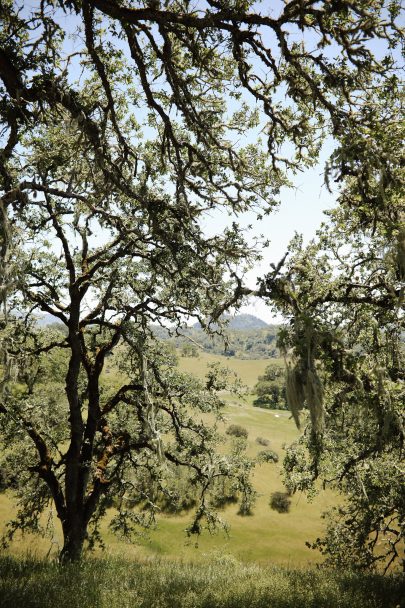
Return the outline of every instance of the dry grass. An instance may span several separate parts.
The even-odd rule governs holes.
[[[311,569],[300,571],[292,568],[262,567],[255,565],[244,565],[230,556],[217,554],[209,563],[196,565],[184,563],[180,564],[161,559],[133,562],[114,559],[93,560],[61,568],[56,563],[42,562],[31,558],[18,560],[0,557],[0,608],[128,608],[391,608],[402,607],[403,575],[385,577],[344,572],[318,571]]]

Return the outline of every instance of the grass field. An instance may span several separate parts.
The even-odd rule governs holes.
[[[255,564],[243,565],[233,558],[226,556],[218,556],[206,564],[174,563],[163,559],[141,560],[132,563],[122,559],[89,560],[83,563],[60,568],[58,564],[30,559],[16,559],[0,557],[0,608],[282,608],[403,608],[404,577],[400,575],[385,577],[376,575],[308,569],[300,570],[272,566],[262,567]]]
[[[271,493],[283,489],[281,477],[283,447],[299,436],[288,412],[255,408],[251,405],[252,394],[242,402],[231,395],[223,395],[226,402],[224,427],[231,423],[240,424],[248,430],[248,452],[253,457],[262,447],[255,441],[258,436],[270,440],[269,447],[280,455],[278,464],[264,464],[255,470],[254,485],[259,495],[253,515],[243,518],[237,515],[237,505],[228,506],[223,512],[223,517],[230,526],[229,535],[222,532],[211,536],[206,532],[198,539],[188,539],[184,531],[189,521],[189,515],[161,516],[155,529],[140,537],[135,545],[124,543],[111,534],[105,521],[101,529],[108,549],[81,564],[60,568],[56,561],[42,558],[57,557],[62,537],[58,533],[52,538],[41,539],[27,535],[18,539],[0,559],[0,608],[177,608],[404,608],[404,575],[383,576],[330,571],[313,567],[320,559],[320,555],[305,546],[305,540],[312,540],[322,533],[323,523],[321,513],[338,499],[331,493],[321,493],[309,504],[303,496],[293,495],[290,513],[280,514],[270,509],[268,504]],[[270,361],[239,360],[203,355],[199,358],[180,359],[180,369],[203,376],[209,362],[220,360],[238,373],[250,390]],[[0,494],[0,527],[13,516],[15,506],[10,495]]]
[[[221,532],[211,536],[207,532],[197,539],[188,539],[184,531],[190,520],[190,513],[179,516],[161,516],[158,521],[157,528],[140,537],[135,546],[119,541],[108,529],[106,521],[103,526],[103,533],[110,555],[136,558],[157,555],[169,558],[200,562],[209,559],[220,551],[246,562],[268,562],[298,566],[319,561],[320,556],[305,546],[306,540],[312,540],[321,534],[323,527],[322,512],[337,500],[332,493],[321,493],[312,503],[308,503],[305,497],[298,494],[293,496],[290,513],[282,514],[270,509],[269,500],[272,492],[283,490],[281,474],[284,445],[290,443],[298,436],[298,432],[288,412],[256,408],[251,405],[252,396],[248,395],[244,401],[238,401],[233,395],[223,395],[227,403],[225,410],[226,421],[224,428],[231,423],[240,424],[248,430],[248,455],[255,456],[263,447],[256,443],[256,438],[260,436],[270,441],[269,447],[278,453],[280,460],[278,464],[264,464],[257,468],[254,475],[254,484],[259,495],[252,516],[242,517],[237,514],[237,505],[230,505],[221,514],[230,527],[229,533]],[[219,360],[238,373],[244,383],[251,389],[268,364],[275,363],[280,364],[280,360],[240,360],[203,354],[200,358],[180,358],[179,365],[182,370],[203,376],[209,363]],[[61,536],[57,534],[53,540],[33,538],[27,535],[12,545],[10,550],[13,554],[24,552],[28,549],[39,555],[57,551]],[[2,494],[0,498],[0,520],[2,525],[13,516],[14,507],[10,497]]]
[[[274,358],[270,359],[244,360],[218,355],[213,355],[208,353],[202,352],[199,357],[179,357],[179,367],[182,371],[193,374],[200,378],[204,377],[209,364],[215,362],[220,362],[223,366],[228,368],[235,372],[249,389],[252,389],[256,383],[259,375],[263,375],[265,368],[269,365],[275,365],[282,366],[285,360]]]

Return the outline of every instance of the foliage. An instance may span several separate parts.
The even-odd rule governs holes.
[[[14,488],[16,485],[16,480],[14,476],[12,471],[9,470],[5,467],[3,461],[0,466],[0,492],[2,492],[10,488]]]
[[[277,453],[273,450],[267,449],[268,450],[263,450],[258,453],[257,457],[259,461],[266,462],[271,462],[276,463],[279,461],[279,457]]]
[[[226,430],[226,434],[240,438],[242,438],[247,439],[248,435],[248,432],[246,428],[240,425],[236,424],[230,424]]]
[[[215,447],[220,438],[215,428],[193,419],[193,412],[210,413],[220,420],[222,404],[216,393],[226,386],[226,376],[220,368],[211,366],[205,383],[179,372],[175,367],[176,359],[152,341],[143,345],[141,355],[122,345],[119,358],[121,370],[131,380],[124,386],[125,402],[116,404],[108,432],[122,440],[106,458],[107,428],[97,441],[95,447],[98,456],[96,472],[107,487],[98,498],[97,509],[91,521],[87,536],[89,546],[101,541],[98,527],[99,519],[113,503],[118,512],[111,522],[112,530],[130,539],[139,526],[151,526],[154,522],[156,513],[196,509],[190,527],[193,532],[201,531],[205,517],[211,529],[217,524],[213,509],[220,503],[223,485],[219,483],[223,476],[232,479],[236,499],[241,495],[241,508],[245,508],[249,496],[249,510],[254,499],[254,492],[249,487],[249,473],[241,445],[237,454],[228,456],[215,456]],[[36,384],[33,394],[21,384],[13,403],[18,416],[3,420],[2,432],[5,443],[1,452],[5,470],[14,472],[13,485],[19,500],[19,512],[10,525],[7,537],[11,538],[17,528],[47,533],[40,519],[41,512],[49,505],[51,497],[45,484],[40,484],[30,468],[36,454],[30,441],[29,428],[27,435],[19,430],[30,412],[30,425],[43,428],[52,439],[52,458],[56,465],[65,458],[59,446],[66,444],[69,438],[69,428],[65,423],[67,400],[61,403],[56,399],[63,389],[63,383],[56,383],[51,357],[47,356],[49,371]],[[102,393],[106,412],[123,389],[106,384]],[[145,360],[151,363],[147,373],[147,404],[144,394],[136,395],[145,380]],[[87,390],[86,379],[81,377],[82,386]],[[175,434],[170,430],[174,418]]]
[[[199,354],[199,349],[197,348],[199,347],[194,344],[189,344],[186,343],[182,344],[180,352],[182,357],[194,357],[198,358]]]
[[[271,494],[270,501],[269,506],[270,504],[271,509],[275,510],[280,513],[289,513],[291,503],[290,494],[283,492],[275,492]]]
[[[214,551],[222,552],[226,546],[226,552],[245,562],[252,563],[256,562],[282,565],[288,562],[292,568],[305,568],[320,562],[322,558],[318,551],[311,550],[305,545],[306,541],[315,539],[324,532],[324,523],[320,517],[324,510],[337,504],[338,498],[335,492],[321,493],[309,502],[302,497],[286,517],[277,517],[268,505],[271,492],[283,488],[281,463],[285,454],[284,445],[290,445],[299,434],[290,416],[272,416],[266,410],[253,407],[228,394],[224,394],[225,405],[223,412],[226,422],[219,425],[223,435],[219,449],[226,454],[238,440],[225,435],[226,424],[239,423],[248,429],[247,452],[255,463],[252,487],[257,491],[251,517],[242,519],[238,513],[239,505],[232,500],[218,507],[218,516],[226,523],[226,528],[219,527],[215,534],[204,533],[197,537],[187,537],[184,531],[190,524],[194,510],[188,510],[156,514],[156,524],[145,530],[139,528],[133,544],[110,531],[109,522],[115,510],[108,510],[105,517],[100,522],[100,534],[106,546],[107,554],[131,560],[165,559],[178,560],[185,564],[198,561]],[[61,531],[58,525],[52,534],[39,538],[35,535],[18,533],[5,554],[22,556],[35,551],[35,555],[42,558],[56,559],[63,542]],[[5,532],[7,522],[15,517],[16,503],[12,491],[0,494],[0,536]],[[279,465],[269,464],[261,466],[257,459],[258,452],[266,448],[256,444],[255,438],[262,434],[272,440],[270,446],[280,457]],[[115,383],[116,372],[112,366],[111,358],[108,363],[109,374],[105,375],[104,382]],[[187,480],[186,467],[178,472],[178,486]],[[98,558],[105,558],[104,552],[99,547],[95,547],[94,555]],[[211,494],[210,501],[220,497],[221,488]],[[223,477],[226,493],[230,488],[229,497],[233,491]],[[203,414],[206,423],[212,420],[211,414]],[[177,488],[177,483],[170,488],[175,495]],[[51,508],[50,513],[56,521],[55,510]],[[191,359],[190,364],[197,365],[197,360]],[[283,542],[274,542],[279,537]]]
[[[400,36],[396,23],[399,2],[348,2],[286,3],[271,17],[265,3],[214,1],[199,9],[187,1],[150,2],[136,8],[109,0],[44,1],[27,8],[6,0],[1,3],[0,56],[1,131],[0,200],[1,356],[0,407],[2,440],[20,446],[22,457],[11,454],[20,481],[21,509],[13,527],[40,529],[40,514],[52,500],[64,533],[63,559],[78,559],[90,528],[98,539],[98,523],[112,495],[124,497],[131,473],[147,468],[159,477],[165,461],[191,468],[202,490],[192,531],[200,531],[203,520],[211,528],[216,521],[205,500],[214,479],[225,474],[241,485],[242,509],[249,509],[248,465],[239,452],[229,459],[215,455],[216,431],[199,422],[200,412],[220,413],[220,401],[216,395],[223,380],[213,371],[204,386],[177,373],[169,355],[153,342],[151,324],[172,324],[179,329],[191,317],[213,333],[222,314],[249,294],[238,274],[244,275],[258,255],[258,247],[249,247],[236,219],[243,211],[256,211],[258,219],[276,206],[281,187],[288,184],[287,170],[299,170],[314,163],[327,132],[344,139],[361,92],[370,88],[376,75],[390,72],[391,57],[379,63],[369,50],[369,40],[378,39],[394,45]],[[107,357],[116,350],[121,351],[123,382],[110,390],[103,387],[101,378]],[[39,311],[50,314],[66,328],[62,336],[43,335],[35,328],[34,315]],[[208,238],[202,227],[211,211],[231,214],[230,226]],[[57,362],[65,385],[43,383],[42,354]],[[115,526],[128,533],[146,517],[120,509]]]
[[[213,505],[217,508],[223,508],[230,504],[234,504],[238,501],[238,497],[236,489],[234,485],[229,481],[224,478],[218,481],[218,491],[217,495],[214,494],[211,500]]]
[[[286,396],[286,390],[284,384],[285,372],[283,368],[271,365],[266,368],[264,375],[260,375],[253,391],[258,397],[253,402],[254,406],[267,408],[270,409],[287,409]]]
[[[403,233],[405,225],[404,187],[403,124],[397,119],[403,112],[403,90],[394,76],[364,98],[365,104],[335,154],[330,169],[331,174],[343,182],[337,208],[329,212],[329,223],[322,226],[316,239],[304,249],[300,237],[292,245],[293,256],[284,275],[274,286],[273,294],[292,321],[279,335],[280,343],[290,360],[286,399],[298,424],[302,418],[301,409],[306,405],[310,414],[303,436],[287,453],[285,464],[288,484],[291,490],[300,489],[315,492],[315,481],[320,478],[325,486],[336,488],[344,494],[346,501],[329,516],[326,536],[316,541],[314,546],[321,548],[332,564],[361,568],[382,567],[386,569],[397,563],[404,565],[402,552],[405,532],[403,466],[405,382],[404,313]]]
[[[149,503],[153,503],[155,510],[162,513],[176,513],[193,509],[198,504],[198,489],[193,481],[193,476],[188,472],[180,470],[169,462],[158,476],[155,471],[146,467],[136,475],[130,476],[127,490],[124,497],[113,497],[113,502],[118,508],[122,507],[121,503],[123,502],[127,508],[134,509],[134,507],[139,506],[141,511],[147,511],[149,508]]]
[[[267,439],[263,437],[260,436],[256,438],[256,443],[262,446],[268,446],[270,445],[270,441]]]
[[[276,339],[278,326],[274,325],[264,329],[224,329],[221,336],[207,334],[200,328],[184,328],[174,336],[172,331],[166,328],[153,328],[157,337],[168,342],[178,349],[183,356],[199,356],[200,351],[240,359],[257,359],[279,357],[279,351],[276,345]]]

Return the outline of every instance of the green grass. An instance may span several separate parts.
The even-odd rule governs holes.
[[[209,363],[218,362],[225,367],[229,368],[238,374],[244,384],[251,390],[258,380],[258,376],[263,374],[267,365],[273,365],[282,366],[285,360],[275,358],[269,359],[245,360],[202,352],[199,357],[179,357],[179,367],[181,371],[191,373],[200,378],[204,377]]]
[[[84,563],[61,568],[57,564],[28,558],[18,560],[8,557],[0,557],[0,608],[225,608],[403,608],[401,596],[404,589],[404,578],[400,575],[387,577],[307,569],[303,571],[292,569],[241,564],[232,557],[219,555],[206,564],[175,563],[160,559],[131,562],[111,558],[100,560],[89,560]]]

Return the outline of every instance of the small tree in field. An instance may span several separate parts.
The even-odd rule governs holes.
[[[264,374],[259,377],[254,389],[254,393],[258,397],[252,402],[255,406],[273,409],[287,409],[287,406],[285,394],[284,381],[285,374],[282,368],[271,365],[266,367]]]
[[[286,170],[299,170],[314,163],[325,133],[343,134],[357,106],[359,91],[368,88],[374,75],[390,70],[390,59],[378,64],[368,49],[368,40],[377,37],[395,43],[398,2],[287,2],[274,17],[251,1],[209,1],[202,9],[182,0],[125,4],[114,0],[43,1],[27,8],[6,0],[0,6],[0,121],[1,125],[0,202],[1,298],[2,302],[0,410],[3,447],[14,441],[19,451],[7,456],[19,479],[21,503],[14,527],[39,528],[40,515],[51,501],[64,531],[63,560],[78,560],[90,530],[94,530],[113,494],[124,498],[137,473],[147,469],[159,480],[166,462],[190,469],[200,492],[192,532],[214,522],[208,496],[217,478],[230,475],[247,498],[249,464],[237,452],[229,459],[215,455],[216,433],[200,421],[200,412],[219,412],[215,393],[225,382],[213,372],[204,386],[180,376],[150,337],[151,323],[180,325],[192,316],[206,328],[247,293],[240,278],[255,258],[257,250],[248,246],[237,223],[237,215],[247,210],[268,213],[276,203],[280,188],[288,183]],[[232,215],[230,227],[208,237],[201,227],[214,210]],[[106,361],[115,351],[123,372],[107,387],[102,379]],[[63,331],[39,331],[34,320],[38,311],[50,315],[63,326]],[[119,528],[131,532],[131,525],[140,519],[120,501]],[[149,496],[144,497],[151,513],[156,510]],[[330,60],[330,50],[338,54],[339,61]]]
[[[291,501],[288,493],[280,492],[275,492],[271,495],[270,502],[270,508],[280,513],[288,513],[290,509]]]

